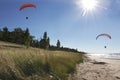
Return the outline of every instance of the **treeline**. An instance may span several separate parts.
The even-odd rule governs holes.
[[[0,29],[0,40],[2,41],[13,42],[11,43],[21,44],[26,46],[26,48],[29,48],[30,46],[33,47],[46,49],[53,50],[60,50],[65,51],[80,52],[76,49],[72,49],[64,47],[62,46],[61,48],[61,44],[60,40],[57,40],[56,45],[50,45],[50,39],[47,34],[47,32],[44,32],[43,37],[41,40],[36,40],[34,36],[30,35],[29,30],[27,27],[26,30],[22,30],[21,28],[14,28],[14,30],[13,31],[9,31],[7,27],[3,27],[5,28]]]
[[[16,28],[12,31],[9,31],[7,27],[5,27],[1,30],[0,28],[0,40],[10,42],[19,44],[23,44],[26,45],[27,49],[29,47],[32,42],[33,38],[34,37],[30,36],[29,29],[28,28],[25,30],[20,29],[22,28]]]

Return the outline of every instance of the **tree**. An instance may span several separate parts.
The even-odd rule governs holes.
[[[35,46],[35,41],[34,40],[35,36],[31,36],[30,34],[30,46],[33,46],[31,47]]]
[[[40,42],[37,40],[33,40],[32,43],[32,47],[36,47],[39,48],[40,46]]]
[[[46,44],[47,48],[46,46],[47,50],[50,46],[50,38],[48,36],[47,41],[47,46]]]
[[[2,40],[3,36],[2,35],[3,33],[1,29],[0,30],[0,40]]]
[[[3,39],[4,41],[8,41],[9,33],[8,29],[9,28],[5,27],[3,29]]]
[[[44,32],[43,39],[40,40],[40,48],[48,49],[50,45],[50,39],[51,38],[47,37],[47,32]]]
[[[47,41],[47,32],[44,32],[43,39]]]
[[[24,31],[20,28],[15,28],[13,32],[11,32],[13,35],[13,40],[15,41],[11,41],[19,44],[24,44]]]
[[[58,49],[59,47],[60,49],[60,42],[61,41],[57,40],[57,45],[56,43]]]
[[[25,44],[28,49],[30,46],[30,35],[28,27],[25,32],[24,38],[25,42],[24,44]]]
[[[46,47],[47,43],[46,43],[45,39],[41,39],[40,42],[40,48],[42,48],[46,49]]]

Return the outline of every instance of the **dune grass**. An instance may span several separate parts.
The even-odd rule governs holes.
[[[74,73],[76,66],[76,64],[83,61],[83,57],[82,54],[75,53],[71,52],[57,51],[52,51],[40,49],[35,48],[31,48],[27,49],[23,47],[18,47],[16,48],[12,47],[12,48],[9,46],[15,46],[17,45],[9,44],[9,45],[7,44],[8,47],[2,45],[7,45],[3,43],[0,46],[0,79],[5,80],[55,80],[59,79],[64,80],[68,80],[68,75]]]

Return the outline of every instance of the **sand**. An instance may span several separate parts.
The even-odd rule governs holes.
[[[110,59],[103,58],[98,56],[90,55],[85,55],[90,59],[85,61],[84,62],[79,64],[78,66],[77,64],[77,71],[75,75],[76,80],[120,80],[120,60]]]

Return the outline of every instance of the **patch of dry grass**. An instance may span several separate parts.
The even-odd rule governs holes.
[[[5,80],[57,80],[55,79],[60,78],[62,80],[67,80],[68,76],[68,74],[72,74],[75,70],[76,66],[77,63],[82,62],[83,59],[81,54],[71,52],[57,51],[50,51],[41,49],[33,48],[26,49],[24,46],[20,45],[12,44],[10,43],[0,42],[0,75],[0,79]]]

